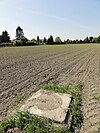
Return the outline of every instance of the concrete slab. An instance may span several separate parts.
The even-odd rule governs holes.
[[[26,111],[28,110],[31,114],[35,114],[43,117],[49,118],[54,121],[61,123],[63,123],[66,118],[70,102],[71,102],[71,95],[62,93],[56,93],[52,91],[42,90],[40,90],[38,91],[31,96],[28,100],[26,100],[24,105],[20,108],[22,111]]]

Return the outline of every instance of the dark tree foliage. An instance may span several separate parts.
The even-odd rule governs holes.
[[[50,35],[50,36],[47,40],[45,36],[44,39],[40,39],[38,35],[37,38],[37,39],[28,40],[24,35],[23,29],[19,26],[16,28],[16,39],[12,40],[12,44],[10,38],[10,37],[7,31],[6,30],[2,32],[2,34],[0,36],[0,46],[3,46],[4,43],[4,46],[9,46],[9,44],[12,45],[22,46],[26,45],[24,46],[28,45],[32,45],[47,44],[51,44],[49,45],[56,44],[77,44],[92,43],[100,43],[100,35],[97,37],[89,36],[91,37],[86,37],[85,39],[81,40],[76,39],[74,40],[67,39],[67,40],[62,41],[60,37],[59,36],[54,39],[56,40],[54,40],[52,35]]]
[[[66,44],[70,44],[70,40],[68,38],[65,42]]]
[[[47,43],[48,44],[54,44],[54,40],[52,35],[48,38]]]
[[[37,36],[37,42],[39,45],[40,40],[39,36]]]
[[[48,42],[47,41],[46,37],[44,37],[43,42],[44,43]]]
[[[89,43],[89,38],[87,36],[84,40],[84,43]]]
[[[87,37],[83,40],[77,40],[79,39],[74,40],[71,40],[67,39],[67,40],[63,42],[66,44],[78,44],[91,43],[100,43],[100,36],[96,37],[89,36],[91,37]]]
[[[91,35],[89,38],[89,42],[92,43],[93,41],[93,37]]]
[[[100,36],[98,36],[97,41],[97,43],[100,43]]]
[[[79,40],[79,43],[83,43],[83,41],[81,40]]]
[[[1,36],[0,39],[1,37],[1,42],[4,43],[10,43],[11,42],[10,37],[7,31],[3,31]]]
[[[0,35],[0,43],[2,43],[2,35]]]

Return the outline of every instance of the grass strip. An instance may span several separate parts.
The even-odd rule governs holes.
[[[53,90],[55,92],[71,94],[73,98],[70,107],[71,118],[71,122],[70,126],[63,126],[55,127],[53,123],[50,119],[44,118],[34,115],[33,115],[28,112],[26,112],[18,111],[16,114],[9,118],[7,118],[1,122],[0,123],[0,133],[7,133],[8,130],[12,129],[12,131],[16,128],[18,128],[20,131],[20,133],[73,133],[77,130],[75,129],[80,129],[83,119],[81,111],[82,100],[81,98],[82,86],[80,85],[78,85],[72,88],[68,87],[62,87],[51,84],[45,84],[47,85],[43,85],[42,88],[48,90]]]

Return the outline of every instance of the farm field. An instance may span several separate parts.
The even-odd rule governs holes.
[[[85,45],[71,45],[45,46],[23,47],[12,47],[0,48],[0,119],[1,119],[12,111],[12,108],[15,101],[15,99],[24,99],[28,98],[33,90],[31,89],[37,86],[41,85],[45,83],[57,83],[58,85],[65,86],[69,85],[72,86],[79,83],[82,83],[84,88],[82,96],[83,100],[82,111],[83,111],[84,121],[81,132],[84,133],[93,132],[99,128],[100,120],[100,101],[95,98],[93,98],[99,94],[100,97],[100,44],[89,44]]]

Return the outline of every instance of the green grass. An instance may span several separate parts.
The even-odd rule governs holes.
[[[22,99],[18,96],[17,95],[14,99],[13,104],[14,107],[18,107],[19,104],[21,100]]]
[[[9,118],[8,118],[0,123],[0,133],[6,133],[8,129],[11,129],[15,127],[19,128],[23,133],[66,133],[64,132],[69,133],[69,130],[65,127],[54,127],[52,121],[49,119],[43,118],[37,117],[39,116],[32,115],[28,112],[17,112],[13,117]]]
[[[100,101],[100,94],[98,94],[94,96],[94,99]]]
[[[72,88],[73,87],[69,88],[71,87],[60,87],[55,85],[47,84],[48,85],[44,85],[43,88],[47,90],[52,90],[56,92],[62,93],[66,93],[72,95],[73,99],[73,100],[70,106],[72,118],[71,127],[72,130],[75,130],[75,128],[80,128],[81,126],[82,121],[83,123],[83,118],[81,110],[82,102],[81,91],[82,93],[83,86],[79,84],[76,86]]]
[[[42,88],[47,90],[51,90],[56,92],[63,93],[71,94],[73,98],[72,102],[70,106],[70,109],[72,118],[71,125],[69,126],[65,126],[65,125],[57,127],[55,127],[53,121],[49,120],[51,119],[44,118],[34,115],[33,115],[28,112],[24,112],[20,111],[15,114],[15,115],[10,118],[8,118],[4,120],[0,123],[0,133],[5,133],[9,130],[7,129],[11,129],[15,127],[16,127],[21,130],[22,133],[73,133],[77,127],[77,129],[79,129],[81,125],[83,119],[80,108],[81,108],[81,101],[82,103],[81,96],[82,86],[80,85],[78,85],[72,88],[68,87],[62,87],[51,84],[45,84],[47,85],[43,85]],[[36,88],[35,92],[37,90]]]

